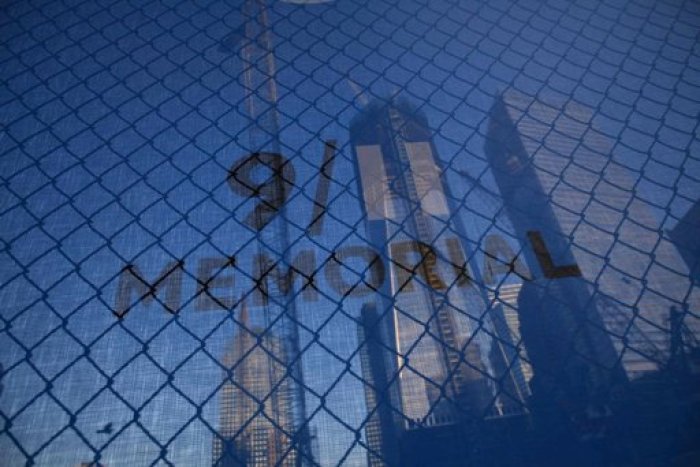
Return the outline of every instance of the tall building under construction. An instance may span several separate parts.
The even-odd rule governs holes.
[[[244,303],[239,319],[239,326],[222,361],[225,371],[225,381],[219,393],[219,422],[218,433],[213,442],[213,464],[221,467],[240,466],[296,466],[301,461],[297,449],[293,444],[294,428],[291,401],[293,395],[286,366],[286,355],[282,341],[264,329],[255,326],[251,327],[247,309]]]
[[[671,354],[671,317],[673,310],[696,309],[699,297],[687,276],[688,268],[663,231],[659,220],[654,217],[653,205],[635,194],[637,179],[614,152],[614,142],[593,127],[591,110],[579,104],[547,104],[510,92],[496,98],[490,111],[485,152],[508,216],[534,278],[522,286],[517,303],[524,342],[533,363],[535,380],[567,401],[599,400],[619,383],[665,369]],[[682,319],[683,328],[696,335],[700,329],[700,321],[687,313]]]
[[[382,255],[388,275],[383,289],[378,292],[382,340],[394,350],[393,359],[386,363],[392,385],[390,394],[403,416],[397,422],[403,430],[457,423],[470,418],[499,415],[505,406],[515,411],[524,409],[523,393],[497,387],[494,366],[491,360],[495,346],[503,344],[495,337],[493,324],[488,313],[488,297],[481,288],[478,269],[467,261],[464,239],[450,195],[442,180],[442,172],[426,117],[406,102],[394,99],[387,102],[371,102],[351,125],[351,142],[356,158],[356,167],[367,222],[368,240]],[[520,383],[510,371],[500,377]]]

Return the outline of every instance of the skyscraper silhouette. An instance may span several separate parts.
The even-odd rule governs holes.
[[[471,417],[479,417],[495,412],[496,389],[492,382],[493,368],[489,359],[493,343],[485,330],[493,330],[489,318],[484,319],[487,297],[475,286],[476,268],[468,266],[462,238],[448,191],[443,184],[439,163],[426,117],[402,100],[392,100],[388,103],[372,102],[351,124],[351,139],[367,222],[368,240],[384,257],[389,279],[380,293],[379,323],[397,357],[388,369],[393,382],[391,393],[397,394],[403,416],[403,429],[449,424]]]
[[[617,357],[609,337],[603,329],[601,317],[572,254],[569,237],[564,233],[552,209],[552,201],[542,186],[518,133],[518,129],[511,119],[500,95],[491,109],[485,150],[516,236],[522,244],[527,263],[534,277],[523,285],[518,301],[522,336],[534,368],[533,384],[535,395],[545,398],[548,402],[567,405],[575,412],[583,410],[592,400],[604,396],[620,374],[616,369]]]
[[[392,356],[381,336],[380,320],[375,304],[365,304],[361,311],[360,321],[358,325],[358,337],[362,375],[364,386],[368,418],[365,424],[365,436],[368,447],[368,465],[371,467],[396,464],[398,451],[397,438],[397,428],[394,422],[392,410],[398,410],[391,403],[387,366],[387,360]]]
[[[220,392],[219,411],[219,436],[215,436],[213,448],[213,464],[221,467],[238,466],[297,466],[299,461],[297,447],[293,445],[294,428],[291,400],[293,395],[289,380],[284,346],[281,340],[267,331],[258,327],[251,328],[247,308],[244,302],[239,319],[240,325],[222,361],[226,369],[226,379]]]
[[[509,91],[495,101],[491,112],[486,151],[509,217],[524,248],[525,255],[541,285],[546,285],[555,296],[558,290],[578,290],[579,313],[586,317],[585,335],[600,335],[599,327],[614,346],[613,358],[618,359],[626,377],[631,380],[664,369],[671,354],[671,310],[698,309],[700,296],[688,277],[688,269],[692,277],[692,261],[687,265],[662,229],[663,223],[656,205],[647,194],[639,191],[639,176],[615,150],[615,141],[596,128],[593,121],[594,110],[573,102],[548,104]],[[554,264],[542,266],[528,235],[532,231],[537,231]],[[553,265],[570,265],[575,263],[581,276],[544,278],[545,270],[567,272]],[[684,323],[692,334],[700,335],[700,321],[690,313]],[[599,353],[599,358],[590,361],[607,368],[605,353]],[[596,345],[602,350],[608,347],[599,338]],[[573,299],[561,309],[572,309]],[[671,240],[676,241],[676,233],[669,233]],[[566,293],[571,300],[577,294]]]
[[[497,337],[491,350],[491,361],[494,366],[496,384],[502,397],[498,402],[498,410],[503,414],[522,413],[522,401],[527,400],[531,394],[529,384],[532,377],[532,369],[528,361],[527,353],[520,334],[520,321],[518,313],[518,299],[522,284],[518,283],[498,286],[497,293],[488,293],[493,302],[489,314],[491,315],[495,333]]]
[[[683,217],[669,233],[670,238],[674,243],[689,268],[691,277],[695,282],[700,283],[700,199],[694,203]]]

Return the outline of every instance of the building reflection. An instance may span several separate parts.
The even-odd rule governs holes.
[[[247,307],[244,302],[238,321],[238,328],[222,361],[226,371],[225,381],[220,391],[218,436],[214,438],[213,451],[213,464],[221,467],[238,466],[267,466],[272,465],[293,466],[298,465],[298,453],[292,442],[294,431],[293,416],[291,403],[292,393],[288,376],[286,354],[282,341],[268,330],[251,325]]]
[[[619,255],[617,239],[637,238],[641,244],[655,245],[654,256],[666,266],[684,272],[682,258],[658,232],[631,225],[609,210],[609,206],[625,206],[641,225],[652,225],[651,211],[638,203],[630,205],[631,195],[607,186],[594,191],[552,192],[526,148],[526,144],[503,96],[498,96],[490,112],[485,150],[507,218],[532,276],[508,280],[484,293],[489,306],[483,307],[483,297],[460,288],[465,276],[478,285],[484,284],[477,268],[454,259],[468,257],[461,242],[453,243],[438,232],[457,232],[461,239],[467,238],[454,220],[449,193],[443,185],[426,119],[404,102],[371,103],[350,129],[370,241],[384,255],[392,280],[378,293],[377,306],[364,307],[358,327],[368,418],[364,427],[370,465],[620,465],[645,453],[657,459],[697,459],[697,450],[689,440],[698,432],[698,321],[689,310],[697,307],[697,297],[687,295],[689,281],[659,269],[649,270],[644,279],[666,293],[644,296],[629,304],[638,257]],[[589,206],[585,214],[597,221],[602,231],[571,233],[577,226],[560,207],[577,202]],[[616,231],[613,249],[596,256],[576,242],[592,239],[604,243]],[[556,149],[575,133],[567,124],[558,124],[556,135],[541,135]],[[619,263],[617,270],[595,270],[597,260],[607,255]],[[576,183],[593,187],[594,172],[568,175]],[[630,182],[614,167],[607,176],[620,185]],[[588,151],[603,152],[599,140],[586,141]],[[480,308],[485,313],[477,327],[471,319]],[[674,435],[654,438],[660,428]],[[421,260],[407,264],[410,253]],[[568,112],[582,119],[575,107]],[[518,257],[507,261],[513,269]]]
[[[634,269],[633,259],[599,288],[600,276],[591,276],[594,255],[582,255],[568,220],[557,207],[580,196],[611,204],[622,202],[612,192],[572,195],[552,194],[535,166],[503,96],[497,98],[491,110],[485,151],[513,237],[517,239],[523,257],[501,258],[511,269],[494,289],[474,263],[443,176],[426,117],[402,100],[370,104],[352,124],[351,135],[370,245],[380,253],[389,277],[356,318],[357,347],[366,411],[358,442],[366,449],[368,466],[471,465],[618,465],[643,455],[661,459],[698,457],[690,441],[696,433],[699,409],[700,357],[697,344],[698,324],[691,311],[695,299],[673,301],[684,283],[669,285],[668,296],[646,297],[633,306],[625,305],[625,269]],[[213,462],[220,466],[302,465],[295,433],[293,391],[288,375],[289,360],[284,341],[271,331],[252,324],[244,305],[237,321],[237,330],[222,360],[227,372],[219,400],[219,434],[213,443]],[[657,243],[659,258],[681,271],[683,260],[666,240]],[[652,284],[670,284],[674,280],[657,271],[647,275]],[[613,216],[590,210],[603,226],[614,223]],[[636,320],[640,316],[668,326],[660,331]],[[640,221],[651,222],[649,212],[638,206],[632,210]],[[532,275],[513,273],[522,258]],[[641,242],[651,242],[652,233],[637,234]],[[656,437],[659,428],[673,434]],[[602,242],[604,234],[591,235]]]
[[[700,232],[700,200],[694,202],[690,208],[669,233],[671,240],[676,246],[679,252],[690,270],[690,276],[696,283],[700,283],[700,235],[697,234]]]
[[[396,458],[400,464],[406,464],[408,457],[420,458],[414,451],[434,434],[445,443],[447,438],[438,434],[458,432],[475,420],[526,413],[528,371],[518,352],[519,338],[508,325],[507,314],[513,326],[513,309],[486,311],[493,308],[477,267],[467,261],[466,236],[458,220],[452,197],[442,178],[442,172],[426,117],[405,101],[372,102],[351,124],[351,137],[370,243],[384,258],[389,279],[378,295],[376,312],[362,310],[361,335],[367,341],[362,352],[364,377],[374,382],[367,394],[368,410],[372,413],[365,427],[365,435],[370,448],[369,464],[382,465],[373,455],[381,451],[383,461],[390,464]],[[377,329],[373,334],[367,331],[367,322],[374,322]],[[378,379],[377,371],[383,364],[387,375]],[[430,452],[449,452],[433,444]],[[372,347],[384,349],[372,356]],[[497,313],[501,321],[493,321]]]
[[[389,373],[388,369],[394,353],[387,346],[381,335],[381,319],[374,304],[369,304],[362,307],[358,332],[358,341],[368,417],[364,429],[368,453],[368,465],[372,467],[395,464],[397,460],[397,432],[392,411],[399,410],[392,406],[390,395]]]

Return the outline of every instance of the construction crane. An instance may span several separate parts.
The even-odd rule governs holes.
[[[284,176],[284,160],[280,152],[278,98],[276,76],[276,65],[267,4],[267,0],[245,0],[242,7],[244,26],[235,33],[241,42],[239,47],[242,67],[245,109],[249,120],[247,131],[250,156],[248,160],[271,171],[271,176],[264,182],[266,199],[260,194],[261,202],[246,222],[257,231],[257,270],[262,276],[257,281],[266,281],[263,304],[263,316],[265,332],[276,332],[286,344],[286,363],[289,367],[293,386],[291,400],[294,424],[294,445],[296,465],[308,465],[313,463],[306,412],[297,315],[294,299],[289,299],[286,290],[281,290],[277,280],[265,280],[274,270],[265,260],[265,251],[271,251],[276,255],[274,263],[289,264],[290,249],[285,211],[285,202],[290,183]],[[281,403],[278,394],[270,394],[270,400],[275,419],[285,418],[279,412]],[[275,366],[274,357],[268,353],[270,372]],[[274,450],[281,451],[281,440],[276,436]],[[280,453],[284,456],[291,453]]]

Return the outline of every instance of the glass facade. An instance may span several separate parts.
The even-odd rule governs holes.
[[[700,8],[694,1],[376,0],[169,0],[155,1],[7,0],[0,11],[0,466],[272,465],[331,466],[693,465],[699,461],[700,314],[698,113]]]
[[[492,341],[493,327],[490,315],[486,314],[487,300],[471,282],[481,280],[468,265],[460,234],[448,205],[448,198],[439,175],[441,170],[433,153],[432,135],[425,118],[406,105],[392,102],[385,106],[371,105],[351,126],[351,141],[355,147],[367,215],[371,243],[384,252],[389,277],[386,293],[392,309],[388,334],[394,337],[397,360],[394,364],[399,377],[396,383],[406,427],[452,423],[467,415],[482,416],[504,403],[499,398],[513,398],[512,394],[496,395],[490,381],[494,374],[490,357],[495,345]],[[523,408],[523,399],[512,404]]]

